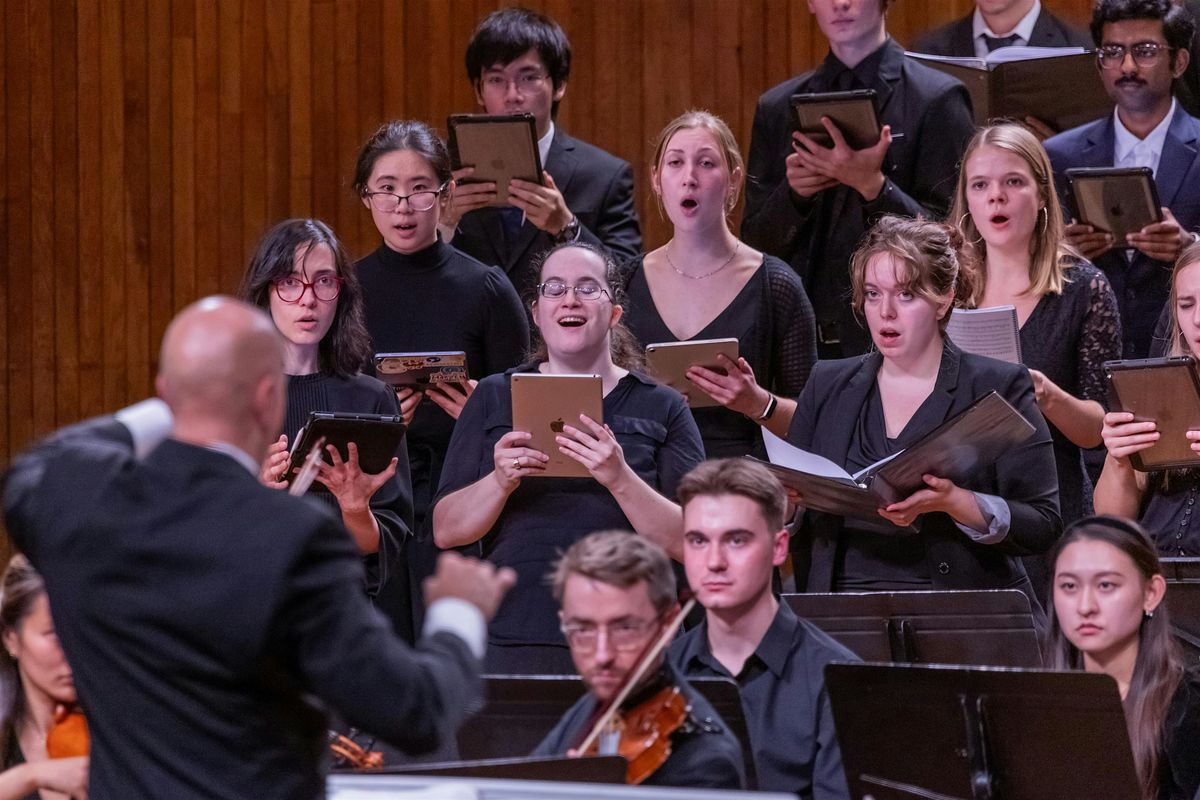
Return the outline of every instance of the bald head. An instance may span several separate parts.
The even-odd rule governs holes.
[[[258,457],[259,438],[266,442],[273,438],[282,422],[283,394],[283,345],[273,321],[261,310],[229,297],[207,297],[186,307],[170,323],[163,338],[157,387],[174,414],[176,436],[186,440],[223,439]]]

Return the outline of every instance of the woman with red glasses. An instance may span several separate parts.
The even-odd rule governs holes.
[[[370,354],[369,340],[363,320],[361,293],[357,277],[340,242],[326,224],[314,219],[290,219],[275,225],[261,240],[244,277],[239,297],[268,311],[285,341],[285,372],[289,375],[284,432],[263,464],[261,477],[265,483],[283,488],[289,446],[312,411],[324,411],[399,414],[395,393],[381,382],[358,371]],[[350,444],[345,462],[331,446],[332,465],[324,465],[315,479],[330,492],[317,494],[337,509],[347,530],[365,558],[367,593],[375,598],[386,582],[407,579],[399,560],[412,526],[412,504],[406,448],[402,441],[391,464],[379,474],[366,474],[359,466],[355,444]],[[410,609],[383,608],[399,632],[412,640]],[[407,598],[409,592],[388,592],[388,597]]]

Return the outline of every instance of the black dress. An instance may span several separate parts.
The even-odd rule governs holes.
[[[557,607],[545,578],[552,565],[571,544],[593,531],[632,528],[613,495],[593,478],[532,477],[524,479],[508,499],[493,528],[478,542],[481,556],[500,566],[510,566],[518,573],[517,585],[506,595],[488,628],[489,648],[485,671],[512,674],[575,671],[557,619]],[[677,485],[684,475],[704,458],[697,427],[681,394],[631,371],[603,399],[603,416],[622,448],[625,461],[642,480],[668,498],[674,499]],[[512,429],[511,374],[537,371],[533,363],[482,380],[465,406],[453,434],[438,493],[438,500],[494,472],[494,444]]]
[[[1029,368],[1038,370],[1069,394],[1107,406],[1107,384],[1103,363],[1121,357],[1121,329],[1116,297],[1107,277],[1089,262],[1073,263],[1066,270],[1067,281],[1061,294],[1049,294],[1042,297],[1021,327],[1020,338],[1023,362]],[[1050,428],[1057,468],[1061,515],[1065,525],[1092,512],[1090,485],[1085,478],[1080,449],[1051,424]]]
[[[1159,800],[1194,800],[1200,788],[1200,675],[1193,668],[1185,673],[1168,709],[1163,726],[1163,750],[1160,756],[1158,772]]]
[[[370,508],[379,525],[380,539],[378,552],[363,556],[367,594],[391,621],[396,631],[410,642],[415,640],[409,603],[408,578],[403,559],[405,544],[412,530],[412,502],[407,455],[403,440],[396,454],[398,461],[395,477],[379,489],[371,499]],[[316,373],[302,376],[288,376],[287,404],[284,429],[290,444],[295,442],[298,433],[312,411],[358,412],[384,414],[399,414],[394,392],[379,380],[360,374],[350,377]],[[328,505],[340,519],[340,511],[333,495],[315,482],[308,495]]]
[[[799,278],[786,263],[772,256],[764,256],[763,263],[727,307],[694,336],[692,340],[734,337],[739,340],[739,353],[752,367],[759,384],[776,395],[791,398],[799,395],[816,360],[815,318],[812,306]],[[708,458],[735,457],[750,454],[765,458],[760,429],[755,422],[724,407],[697,408],[693,412]],[[643,346],[653,343],[680,341],[663,320],[648,286],[642,255],[627,265],[629,304],[623,319]]]
[[[1200,510],[1196,505],[1200,490],[1200,470],[1188,469],[1150,473],[1147,491],[1143,498],[1143,508],[1138,520],[1155,541],[1159,554],[1166,557],[1200,557]]]

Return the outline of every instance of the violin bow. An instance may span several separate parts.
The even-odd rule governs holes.
[[[696,603],[695,597],[691,597],[680,609],[673,619],[668,623],[640,658],[624,684],[610,702],[608,707],[599,717],[587,736],[576,750],[580,753],[585,753],[596,741],[600,735],[611,722],[616,713],[635,688],[639,686],[654,661],[672,639]]]

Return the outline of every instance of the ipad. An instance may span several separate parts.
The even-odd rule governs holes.
[[[574,459],[560,452],[555,438],[567,423],[580,428],[579,414],[585,414],[599,423],[603,423],[602,384],[599,375],[565,374],[518,373],[511,376],[511,389],[513,413],[513,429],[529,432],[532,436],[529,446],[546,454],[550,459],[544,471],[528,473],[533,476],[558,477],[591,477],[585,467]]]
[[[1200,456],[1191,450],[1185,435],[1187,430],[1200,429],[1200,379],[1197,375],[1195,360],[1190,356],[1114,361],[1106,362],[1104,366],[1110,387],[1112,409],[1134,413],[1136,420],[1153,420],[1162,436],[1152,447],[1130,456],[1131,464],[1140,472],[1182,467],[1200,467]]]
[[[432,384],[455,383],[464,383],[469,380],[465,351],[439,351],[435,352],[379,353],[374,356],[376,374],[379,379],[394,387],[411,387],[418,390],[424,390]]]
[[[821,117],[829,117],[842,133],[850,147],[854,149],[864,149],[875,145],[879,140],[881,129],[876,110],[876,94],[873,89],[792,95],[791,102],[798,130],[825,147],[832,147],[832,140],[821,121]]]
[[[336,446],[343,461],[348,457],[347,443],[354,442],[358,450],[360,467],[364,473],[376,474],[384,470],[397,452],[405,431],[405,426],[400,416],[363,413],[311,412],[305,425],[296,436],[285,480],[290,484],[315,443],[323,436],[327,445],[332,444]],[[309,489],[314,492],[328,491],[321,483],[315,481]],[[333,463],[329,452],[324,452],[325,463]]]
[[[1130,168],[1072,168],[1065,171],[1071,190],[1072,215],[1077,221],[1112,234],[1118,246],[1123,244],[1128,233],[1139,231],[1145,226],[1162,220],[1161,209],[1152,171],[1147,167]]]
[[[492,206],[508,206],[508,183],[513,178],[542,183],[542,168],[537,141],[536,123],[531,113],[511,115],[489,115],[457,114],[448,118],[449,146],[453,169],[469,166],[475,167],[475,173],[463,183],[496,182],[497,197]]]
[[[719,364],[718,355],[723,354],[736,363],[739,356],[738,341],[735,337],[722,339],[700,340],[651,344],[646,347],[646,358],[650,373],[659,381],[684,394],[691,408],[711,407],[721,405],[686,377],[686,372],[692,365],[701,366],[722,374],[726,372]]]

